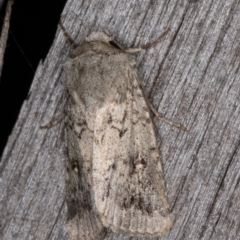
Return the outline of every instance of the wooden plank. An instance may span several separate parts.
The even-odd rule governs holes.
[[[152,48],[137,54],[137,66],[141,74],[145,91],[158,111],[174,121],[182,123],[189,129],[187,133],[154,119],[160,136],[159,142],[171,210],[171,217],[173,224],[171,231],[160,239],[219,239],[223,240],[240,239],[240,191],[239,187],[240,177],[240,67],[240,36],[240,7],[239,0],[187,1],[154,1],[150,0],[138,1],[120,1],[70,0],[66,5],[61,18],[65,27],[77,42],[81,43],[90,32],[102,29],[108,29],[124,47],[143,45],[154,40],[167,28],[172,29],[165,40]],[[39,127],[61,115],[64,103],[64,84],[66,80],[62,65],[66,60],[70,47],[59,29],[46,61],[40,63],[30,91],[30,95],[23,105],[17,122],[10,137],[2,157],[0,169],[1,206],[0,217],[1,221],[0,238],[5,240],[16,239],[70,239],[65,231],[66,216],[64,171],[64,143],[62,131],[63,123],[46,130]],[[126,235],[110,234],[104,239],[129,239]]]
[[[0,76],[1,76],[3,64],[4,62],[4,55],[6,48],[6,47],[8,36],[10,21],[12,8],[13,2],[14,4],[13,0],[9,0],[6,7],[6,12],[5,14],[4,21],[1,34],[0,41]],[[1,2],[0,4],[1,6]]]

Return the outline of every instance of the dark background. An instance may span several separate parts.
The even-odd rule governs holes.
[[[1,157],[9,135],[10,135],[16,121],[23,102],[27,97],[34,75],[36,69],[40,60],[44,60],[53,41],[61,13],[67,0],[15,0],[12,9],[10,24],[10,28],[4,60],[2,75],[0,79],[0,157]],[[2,27],[7,1],[5,0],[0,10],[0,27]]]

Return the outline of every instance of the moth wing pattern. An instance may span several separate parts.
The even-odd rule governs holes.
[[[100,32],[91,34],[82,45],[75,49],[72,56],[64,66],[67,76],[67,87],[69,94],[69,99],[67,103],[67,124],[66,128],[68,155],[67,176],[67,194],[68,216],[67,229],[73,239],[85,239],[83,236],[89,236],[86,239],[100,239],[106,226],[115,232],[124,232],[133,236],[160,236],[171,227],[163,173],[156,141],[153,124],[136,69],[134,57],[123,50],[111,45],[111,38]]]
[[[65,130],[67,155],[66,168],[66,199],[68,211],[67,222],[67,230],[72,239],[77,240],[86,240],[95,239],[103,233],[103,226],[101,221],[94,210],[91,197],[91,181],[90,183],[91,165],[89,159],[91,156],[91,150],[92,136],[92,132],[86,128],[84,114],[81,109],[77,104],[73,103],[73,100],[69,96],[66,107],[67,115],[66,113]],[[85,152],[79,150],[83,148],[87,150]]]
[[[116,101],[111,102],[97,111],[94,132],[93,157],[93,189],[96,208],[100,215],[104,225],[110,227],[114,232],[123,231],[138,236],[151,235],[156,236],[161,235],[169,229],[171,225],[169,214],[167,197],[165,195],[165,183],[154,131],[154,126],[149,111],[149,109],[139,82],[138,73],[130,66],[124,66],[124,77],[128,83],[126,88],[118,95],[126,95],[124,100],[120,103]],[[123,72],[119,70],[119,74]]]

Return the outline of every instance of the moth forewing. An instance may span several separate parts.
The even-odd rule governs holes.
[[[123,232],[135,236],[160,236],[170,229],[171,225],[169,210],[160,156],[157,146],[153,123],[150,115],[150,111],[140,84],[139,75],[135,67],[135,60],[132,54],[126,52],[115,44],[111,45],[113,39],[103,32],[98,32],[90,35],[81,46],[76,48],[73,52],[73,57],[67,61],[64,67],[67,77],[67,89],[69,94],[66,109],[67,168],[67,175],[66,179],[68,215],[67,229],[73,239],[96,239],[96,233],[99,239],[104,236],[105,229],[109,228],[115,232]]]

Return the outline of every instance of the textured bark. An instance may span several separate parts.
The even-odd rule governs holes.
[[[4,55],[6,47],[8,36],[9,27],[10,23],[11,12],[12,10],[13,0],[9,0],[7,4],[5,16],[0,39],[0,76],[1,76],[3,64]],[[0,4],[1,6],[1,2]]]
[[[170,32],[164,40],[154,47],[137,54],[137,62],[147,96],[160,113],[176,122],[180,122],[189,129],[187,133],[155,119],[156,126],[160,136],[160,149],[171,210],[171,217],[173,224],[171,231],[160,239],[221,239],[227,240],[238,239],[240,235],[240,190],[239,186],[240,178],[240,52],[240,0],[186,1],[125,0],[117,1],[72,0],[67,3],[61,18],[64,25],[76,42],[81,43],[90,32],[101,29],[108,29],[124,47],[143,45],[156,39],[165,29],[170,28]],[[62,32],[58,30],[52,47],[45,61],[40,63],[30,91],[29,98],[24,102],[17,122],[9,139],[1,160],[0,173],[1,206],[0,217],[0,238],[5,240],[14,239],[69,239],[65,229],[66,218],[64,168],[64,142],[62,133],[63,123],[48,129],[40,129],[40,126],[47,124],[61,115],[64,103],[64,85],[66,77],[61,66],[66,60],[70,47]],[[105,239],[130,239],[124,235],[110,235]]]

